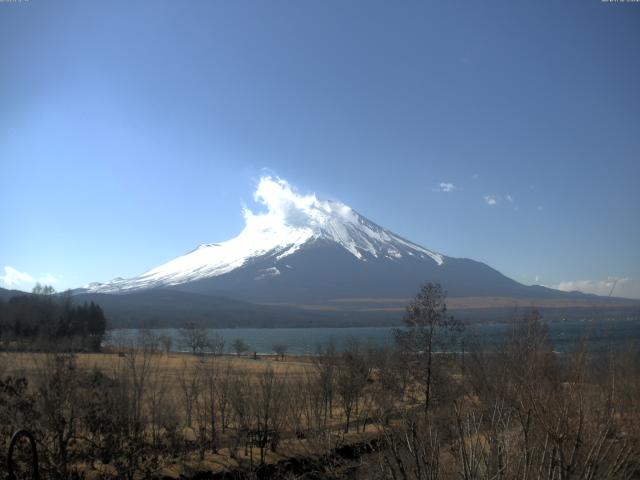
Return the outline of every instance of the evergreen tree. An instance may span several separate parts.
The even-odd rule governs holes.
[[[102,308],[96,303],[73,305],[72,298],[69,294],[55,295],[53,288],[36,284],[32,294],[19,295],[11,298],[8,302],[0,304],[0,330],[3,340],[27,340],[32,341],[38,339],[58,345],[60,340],[75,338],[80,339],[85,348],[92,350],[99,350],[106,328],[106,319]]]

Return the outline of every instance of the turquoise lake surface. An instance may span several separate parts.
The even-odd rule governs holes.
[[[267,328],[263,329],[247,328],[209,330],[210,334],[222,335],[226,342],[225,350],[231,352],[230,343],[239,338],[250,346],[250,351],[265,354],[273,353],[273,344],[287,344],[289,354],[315,354],[320,346],[333,342],[340,351],[349,339],[358,339],[361,343],[381,346],[393,344],[392,327],[350,327],[345,328]],[[572,348],[580,338],[585,337],[593,350],[604,350],[610,348],[622,348],[640,343],[640,319],[631,318],[623,320],[595,320],[552,322],[548,324],[551,340],[556,351],[564,352]],[[484,324],[465,327],[463,334],[466,345],[478,341],[490,344],[499,344],[512,329],[510,324]],[[118,343],[122,339],[133,340],[141,335],[141,330],[133,329],[120,329],[110,331],[105,345]],[[154,335],[166,335],[173,338],[173,351],[187,351],[181,343],[180,329],[152,329]]]

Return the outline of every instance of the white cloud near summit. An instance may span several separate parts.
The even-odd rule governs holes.
[[[0,275],[0,287],[11,289],[30,290],[36,282],[46,285],[53,285],[59,281],[58,277],[50,273],[45,274],[35,278],[30,274],[26,272],[22,272],[11,266],[4,266],[4,275]]]
[[[351,208],[339,202],[334,202],[319,200],[315,194],[306,195],[297,193],[292,185],[285,180],[278,177],[262,176],[259,181],[253,196],[255,201],[267,207],[267,212],[261,213],[256,213],[245,207],[243,211],[247,229],[263,229],[267,228],[276,229],[288,227],[301,228],[323,222],[328,214],[336,215],[349,221],[356,221],[356,217]]]
[[[13,267],[9,266],[4,266],[4,275],[0,275],[0,285],[7,288],[15,288],[25,283],[33,283],[34,281],[33,277],[29,274],[25,272],[21,272]]]

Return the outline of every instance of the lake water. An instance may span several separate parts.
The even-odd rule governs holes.
[[[231,351],[231,342],[236,339],[243,339],[250,347],[251,352],[262,354],[273,353],[273,344],[287,344],[289,354],[313,354],[317,352],[318,347],[332,341],[341,350],[350,338],[355,338],[361,342],[381,346],[393,344],[392,329],[388,327],[351,327],[349,328],[282,328],[266,329],[244,328],[211,330],[210,332],[222,335],[225,340],[227,351]],[[556,351],[563,352],[571,348],[579,338],[586,335],[591,348],[595,350],[601,350],[611,347],[618,348],[630,345],[638,345],[640,341],[640,319],[631,318],[624,320],[569,321],[549,323],[550,336]],[[505,323],[467,326],[464,333],[468,342],[475,339],[488,343],[499,343],[513,328]],[[134,329],[119,329],[111,331],[105,342],[107,345],[116,343],[122,339],[135,339],[142,331]],[[180,329],[155,329],[151,331],[156,335],[165,335],[173,337],[173,351],[185,351],[186,349],[181,343]]]

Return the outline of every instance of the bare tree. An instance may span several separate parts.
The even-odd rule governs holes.
[[[151,382],[158,369],[154,344],[141,339],[138,343],[131,343],[113,365],[114,386],[110,394],[110,410],[104,414],[110,425],[110,431],[108,447],[113,454],[112,461],[119,477],[131,480],[141,474],[149,476],[162,467],[157,454],[151,455],[150,447],[146,435],[149,425],[147,408]]]
[[[29,389],[29,383],[26,377],[22,376],[0,375],[0,451],[7,451],[10,438],[19,428],[26,428],[30,430],[34,430],[39,410],[38,411],[36,400],[37,396]],[[5,467],[4,462],[0,462],[0,477],[4,477],[7,473]]]
[[[406,367],[406,363],[402,361],[401,353],[397,349],[387,348],[379,348],[374,354],[371,360],[375,375],[376,380],[373,385],[373,400],[377,409],[376,416],[379,422],[387,426],[396,409],[398,404],[404,401],[405,393],[409,380],[409,375]]]
[[[319,378],[320,376],[317,370],[307,369],[301,380],[302,385],[299,390],[301,394],[299,400],[301,404],[302,414],[302,418],[304,429],[297,432],[301,436],[307,436],[307,433],[311,433],[315,437],[322,437],[322,432],[326,430],[326,410],[327,400],[326,383]]]
[[[288,349],[288,347],[286,344],[278,343],[279,344],[274,344],[272,348],[275,353],[279,356],[281,360],[284,360]]]
[[[184,361],[178,375],[178,383],[180,388],[182,403],[184,410],[186,426],[190,428],[193,426],[193,413],[196,402],[202,388],[201,381],[201,369],[199,363],[191,363]]]
[[[406,329],[396,329],[394,333],[397,345],[408,355],[408,360],[412,363],[416,381],[422,386],[424,398],[424,410],[427,414],[433,395],[433,385],[436,374],[436,369],[434,363],[434,354],[437,350],[444,351],[447,343],[452,340],[453,334],[461,330],[461,325],[448,315],[445,301],[445,294],[439,284],[428,283],[423,285],[414,299],[407,307],[404,322]]]
[[[277,374],[270,366],[260,373],[256,390],[252,396],[254,417],[254,429],[257,435],[258,445],[260,452],[260,462],[264,464],[267,448],[270,447],[272,451],[276,451],[284,420],[287,416],[286,408],[287,404],[285,396],[286,391],[285,387],[286,377],[282,374]]]
[[[160,342],[159,337],[155,334],[148,328],[144,328],[139,332],[139,337],[137,341],[137,346],[143,349],[148,352],[152,353],[156,353],[160,346]]]
[[[43,362],[38,365],[38,378],[37,391],[38,409],[41,414],[39,418],[39,427],[43,437],[43,458],[50,475],[56,478],[66,479],[70,474],[70,468],[73,460],[70,445],[75,438],[80,418],[78,395],[79,388],[78,379],[78,374],[75,356],[71,355],[54,354],[47,355]]]
[[[0,447],[6,447],[6,439],[17,426],[26,426],[35,434],[44,475],[58,479],[97,474],[126,479],[155,478],[170,463],[183,466],[185,476],[203,465],[194,455],[196,446],[202,460],[208,451],[234,456],[242,468],[247,464],[236,455],[242,443],[249,461],[268,462],[269,448],[281,455],[304,452],[329,460],[333,455],[323,455],[350,438],[344,432],[367,430],[355,441],[367,440],[375,429],[380,435],[371,444],[380,462],[381,477],[401,480],[455,478],[466,480],[597,480],[602,479],[629,480],[640,476],[640,364],[637,346],[612,346],[606,351],[591,350],[585,338],[563,353],[555,352],[547,326],[537,311],[517,318],[502,342],[485,345],[472,343],[463,368],[453,354],[440,355],[443,331],[425,322],[409,332],[420,337],[413,344],[399,343],[402,349],[371,349],[351,339],[340,353],[331,344],[319,350],[307,367],[289,374],[268,364],[241,369],[232,357],[183,355],[182,368],[175,372],[173,362],[155,353],[158,343],[148,336],[136,336],[136,343],[123,339],[117,354],[109,356],[55,355],[44,354],[0,356]],[[432,340],[431,393],[427,390],[428,336]],[[430,397],[434,400],[426,408],[422,402]],[[420,374],[411,378],[412,369]]]
[[[350,339],[344,351],[341,356],[341,363],[337,373],[336,386],[337,392],[342,402],[342,405],[345,416],[345,425],[344,429],[345,433],[349,432],[350,423],[353,412],[358,417],[362,394],[370,374],[370,368],[363,354],[359,343],[354,339]]]
[[[415,411],[402,410],[399,419],[394,424],[384,425],[381,430],[381,437],[386,447],[379,452],[380,468],[385,478],[404,480],[436,480],[441,478],[442,471],[440,451],[443,445],[438,430],[427,416],[418,416]]]
[[[337,356],[336,348],[334,343],[331,340],[327,345],[318,347],[318,354],[313,358],[317,373],[316,379],[322,393],[323,399],[323,418],[325,428],[328,421],[333,415],[333,405],[335,388]]]
[[[167,430],[169,426],[175,422],[175,409],[168,394],[170,384],[166,371],[165,373],[155,361],[150,369],[146,388],[145,403],[145,410],[148,415],[150,432],[154,448],[157,449],[161,448],[162,433]]]
[[[237,450],[242,441],[247,441],[247,435],[252,426],[253,404],[250,400],[254,398],[252,387],[248,375],[239,373],[231,377],[229,388],[229,403],[233,411],[233,421],[235,433],[229,446],[231,456],[234,458]]]
[[[218,411],[220,416],[220,429],[223,435],[224,434],[229,422],[229,414],[231,398],[231,392],[233,384],[233,379],[238,375],[228,359],[220,369],[217,388],[215,390],[217,398],[216,402]]]
[[[223,355],[225,346],[225,341],[224,337],[220,334],[216,332],[211,335],[208,342],[211,353],[215,356],[219,356]]]
[[[201,385],[202,383],[201,393],[197,399],[197,406],[201,436],[201,445],[204,447],[207,443],[212,452],[216,453],[218,448],[218,424],[217,420],[219,416],[218,400],[221,396],[218,390],[219,386],[220,370],[218,363],[214,355],[202,362],[200,369]]]
[[[237,338],[232,342],[231,346],[234,351],[235,351],[236,355],[240,356],[244,354],[248,351],[250,347],[249,346],[243,339]]]
[[[630,458],[638,453],[636,441],[630,441],[629,426],[638,422],[624,422],[624,412],[628,406],[617,396],[615,364],[600,356],[590,365],[588,347],[583,339],[573,349],[561,356],[554,353],[546,325],[535,310],[516,321],[509,339],[497,348],[473,351],[467,375],[476,401],[470,402],[463,397],[454,402],[454,415],[457,434],[452,446],[462,478],[586,479],[603,478],[630,478],[638,470]]]
[[[192,322],[187,322],[180,331],[181,341],[182,346],[188,350],[194,355],[201,354],[205,352],[210,346],[210,340],[207,331],[203,328],[198,326]]]
[[[169,355],[171,351],[173,344],[173,339],[170,335],[166,335],[164,334],[159,337],[159,341],[162,348],[165,353],[165,355]]]

